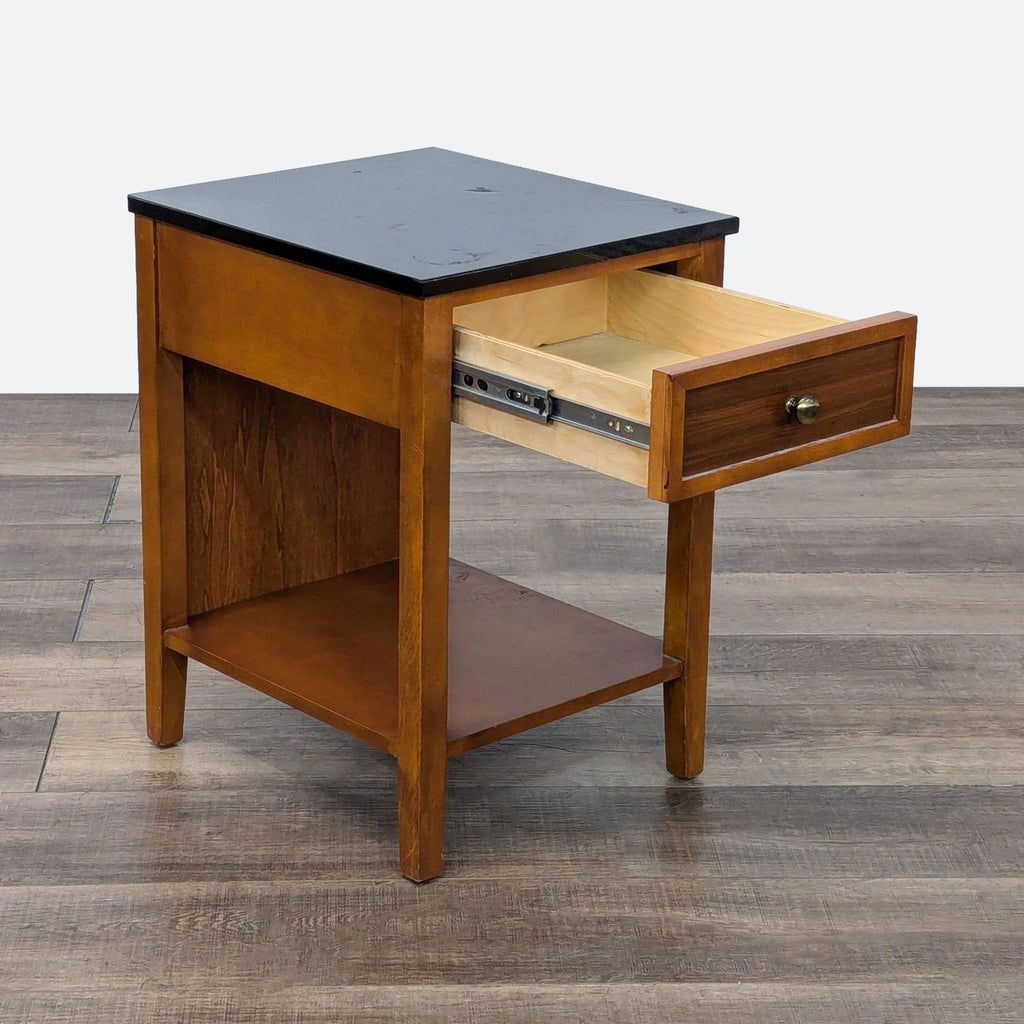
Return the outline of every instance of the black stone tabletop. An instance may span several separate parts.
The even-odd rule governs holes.
[[[617,257],[685,244],[738,231],[736,217],[436,148],[410,151],[133,194],[127,200],[132,212],[246,247],[421,298]]]

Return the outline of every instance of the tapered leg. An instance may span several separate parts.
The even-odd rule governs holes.
[[[714,510],[714,492],[670,504],[669,510],[664,635],[664,652],[681,660],[683,664],[682,677],[664,685],[664,709],[667,770],[676,776],[685,779],[695,778],[703,770],[704,754]]]
[[[664,652],[683,660],[683,676],[664,686],[664,700],[667,768],[672,774],[685,779],[694,778],[704,769],[708,644],[713,536],[714,492],[671,504],[669,512],[664,639]],[[670,271],[677,276],[721,286],[724,272],[724,237],[702,241],[698,255],[677,263]]]
[[[154,222],[136,217],[136,238],[140,396],[139,417],[141,460],[146,695],[147,733],[157,746],[170,746],[182,738],[185,698],[187,658],[163,647],[164,630],[186,623],[184,421],[182,358],[159,347],[156,291],[157,254]]]
[[[155,645],[146,640],[146,700],[147,734],[154,744],[161,747],[172,746],[182,739],[183,733],[186,687],[187,658],[179,653],[165,649],[159,652],[152,650]],[[152,631],[146,626],[147,635]]]
[[[444,828],[447,743],[447,698],[451,334],[450,307],[444,302],[408,300],[403,318],[402,390],[406,400],[401,427],[399,578],[399,705],[398,788],[401,871],[408,877],[421,883],[441,873]]]

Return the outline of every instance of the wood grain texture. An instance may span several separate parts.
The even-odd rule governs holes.
[[[707,714],[708,756],[700,779],[703,787],[850,785],[949,785],[955,778],[972,785],[1016,786],[1024,763],[1024,721],[1020,701],[979,710],[961,705],[940,712],[934,704],[923,713],[913,708],[873,708],[855,704],[838,719],[834,706],[719,705],[712,699]],[[665,787],[670,784],[658,771],[660,709],[653,705],[616,705],[595,710],[573,730],[570,724],[552,724],[536,735],[525,735],[507,751],[483,749],[463,761],[464,775],[452,771],[453,778],[465,785],[503,785],[503,772],[524,787],[583,786]]]
[[[943,517],[853,517],[837,537],[835,520],[845,517],[779,518],[732,515],[719,524],[715,553],[716,573],[749,572],[772,568],[778,558],[793,572],[861,572],[928,571],[935,565],[935,551],[946,550],[945,570],[959,572],[1014,571],[1021,562],[1024,545],[1020,519],[1014,515]],[[501,574],[543,571],[556,557],[562,570],[591,568],[597,551],[605,569],[652,572],[664,563],[665,517],[629,519],[585,518],[590,506],[576,507],[576,518],[531,516],[511,517],[516,505],[495,508],[496,495],[486,489],[481,503],[461,508],[451,527],[454,549],[474,552],[474,562],[485,571]],[[91,574],[105,581],[141,578],[138,524],[99,524],[85,527],[0,526],[0,579],[88,578]],[[772,511],[770,500],[763,501],[760,511]],[[803,497],[813,505],[813,493]],[[766,559],[766,547],[774,553]]]
[[[397,294],[160,223],[157,229],[160,254],[161,343],[171,351],[394,427],[399,421],[398,346],[394,327],[400,320],[401,299]]]
[[[457,753],[677,676],[678,664],[662,655],[658,641],[454,562],[450,566],[450,607],[446,720],[447,753]],[[165,641],[172,649],[207,664],[389,752],[399,750],[399,660],[393,638],[400,624],[400,569],[393,561],[348,575],[292,588],[191,619],[189,626],[169,631]],[[530,636],[544,671],[523,672],[520,646],[522,636]]]
[[[549,388],[563,398],[653,425],[647,487],[650,497],[668,501],[905,434],[909,428],[915,320],[901,313],[849,325],[840,320],[723,290],[715,284],[635,271],[610,275],[603,285],[588,280],[455,308],[455,356],[466,363]],[[454,421],[638,484],[642,478],[641,453],[615,454],[613,444],[582,431],[511,418],[461,397],[452,404]],[[797,433],[784,410],[787,394],[812,388],[823,394],[824,412],[811,428]],[[704,263],[700,260],[676,263],[680,273],[701,273]],[[720,278],[721,258],[708,262],[710,277]],[[672,359],[675,350],[693,366]]]
[[[700,256],[703,250],[703,243],[689,243],[684,245],[593,262],[523,279],[505,281],[466,289],[451,295],[452,302],[458,304],[458,309],[468,304],[488,301],[516,294],[566,285],[597,278],[605,278],[611,273],[648,268]]]
[[[1017,388],[924,387],[915,389],[914,426],[941,424],[1024,424],[1024,390]]]
[[[630,271],[608,274],[606,278],[526,291],[480,303],[457,306],[452,313],[457,336],[465,330],[522,349],[552,348],[557,353],[557,343],[605,332],[626,346],[639,343],[693,357],[733,351],[763,342],[841,324],[843,320],[712,286],[709,278],[686,280],[658,274]]]
[[[453,588],[448,719],[448,755],[453,755],[573,713],[614,698],[649,687],[679,675],[679,665],[673,658],[663,656],[657,639],[626,630],[608,620],[592,617],[570,606],[548,602],[532,592],[515,590],[510,594],[505,583],[462,566],[454,574],[462,586]],[[529,637],[532,654],[524,659],[523,637]]]
[[[394,640],[397,622],[394,563],[387,563],[354,573],[298,586],[233,604],[192,618],[188,624],[165,633],[168,648],[240,681],[383,750],[394,752],[397,738],[396,654]]]
[[[189,615],[196,615],[224,605],[386,561],[397,555],[398,432],[394,429],[189,360],[185,366],[186,509]]]
[[[966,633],[1016,636],[1024,619],[1024,574],[999,572],[967,574],[947,573],[939,569],[925,573],[827,573],[743,572],[722,574],[716,578],[712,618],[712,634],[742,636],[754,632],[764,636],[951,635]],[[635,571],[625,580],[621,570],[588,569],[561,573],[553,568],[544,571],[507,574],[517,583],[655,636],[663,620],[664,573]],[[95,581],[80,633],[81,640],[141,640],[141,591],[136,580]],[[23,592],[47,594],[64,584],[39,582]],[[39,639],[69,639],[53,635]]]
[[[933,704],[1011,703],[1020,700],[1020,680],[1024,671],[1024,637],[971,635],[779,636],[742,635],[711,637],[708,650],[716,704],[805,704],[811,691],[816,706],[837,709],[853,704],[891,706]],[[102,711],[137,710],[145,705],[139,682],[143,674],[141,641],[97,641],[82,643],[19,642],[5,641],[0,682],[0,711]],[[277,702],[198,663],[190,667],[189,708],[197,711],[215,709],[281,708]],[[661,693],[652,688],[622,699],[623,704],[661,703]]]
[[[822,329],[723,355],[715,355],[654,371],[652,386],[652,440],[648,494],[654,499],[675,500],[904,436],[909,431],[916,318],[896,313]],[[822,411],[812,425],[791,423],[784,406],[789,396],[811,392],[821,398]]]
[[[643,342],[627,339],[617,334],[603,330],[596,333],[544,346],[545,354],[613,373],[643,386],[648,392],[653,370],[691,357],[682,353]],[[646,411],[645,422],[649,422],[649,394]]]
[[[711,623],[712,635],[813,635],[836,636],[922,634],[951,635],[969,633],[1016,636],[1024,619],[1024,576],[1021,572],[964,574],[936,571],[925,573],[801,573],[771,572],[722,574],[715,579]],[[636,572],[627,590],[618,571],[592,570],[573,573],[511,574],[508,579],[645,632],[655,631],[662,615],[663,574]]]
[[[122,474],[119,478],[108,513],[108,522],[139,522],[141,518],[141,481],[138,472]]]
[[[403,875],[417,882],[427,881],[441,873],[444,842],[449,663],[449,530],[451,362],[452,354],[451,303],[445,300],[403,300],[399,351],[400,385],[404,400],[401,412],[401,465],[399,495],[399,544],[397,574],[397,730],[399,861]]]
[[[834,355],[802,361],[799,365],[689,390],[684,431],[684,474],[694,475],[737,462],[746,462],[776,450],[841,433],[846,433],[895,418],[899,341],[886,341]],[[822,401],[822,411],[813,424],[792,424],[779,397],[783,391],[793,394],[812,392]]]
[[[339,1019],[357,1019],[368,1024],[389,1024],[396,1020],[414,1019],[423,1024],[448,1024],[455,1019],[466,1024],[534,1024],[537,1020],[556,1019],[565,1024],[640,1024],[664,1017],[696,1024],[787,1024],[809,1020],[926,1022],[930,1024],[1018,1024],[1018,1008],[1024,1001],[1024,986],[1014,982],[958,984],[931,981],[910,983],[848,983],[825,985],[790,983],[635,983],[579,985],[545,984],[503,985],[413,985],[400,988],[375,986],[291,986],[280,992],[213,991],[196,993],[81,990],[73,992],[23,991],[0,994],[0,1009],[12,1020],[70,1024],[84,1019],[126,1024],[144,1019],[148,1024],[221,1024],[226,1020],[243,1020],[256,1024],[276,1024],[285,1018],[292,1024],[334,1024]]]
[[[1024,798],[1021,787],[932,786],[925,793],[908,786],[671,786],[474,787],[460,759],[449,766],[462,783],[452,801],[450,825],[457,838],[447,865],[453,879],[572,879],[581,873],[580,857],[589,850],[588,877],[611,881],[629,875],[639,878],[1000,878],[1020,875],[1019,818]],[[368,887],[391,877],[395,831],[393,787],[380,784],[378,772],[370,772],[365,785],[333,786],[327,762],[319,759],[320,773],[304,784],[281,756],[277,781],[257,775],[247,787],[153,788],[149,790],[7,794],[3,799],[5,829],[0,831],[0,883],[7,885],[106,885],[169,882],[263,881],[280,885],[319,879],[363,880]],[[384,762],[384,756],[349,741],[348,745]],[[167,754],[177,759],[187,747],[184,743]],[[182,830],[189,832],[189,844],[179,842]]]
[[[428,897],[400,880],[373,886],[331,881],[276,883],[165,883],[77,887],[73,898],[61,887],[11,887],[0,890],[0,913],[9,925],[0,935],[0,982],[11,989],[68,989],[86,975],[94,987],[139,989],[135,974],[139,949],[161,948],[169,931],[190,936],[188,955],[147,960],[147,983],[191,990],[215,988],[275,989],[284,974],[291,985],[342,984],[404,985],[435,982],[442,966],[448,983],[610,983],[628,981],[775,982],[930,981],[953,974],[963,982],[1016,982],[1023,950],[1018,918],[1024,910],[1024,883],[1019,879],[655,879],[628,877],[604,881],[465,881],[431,887]],[[431,928],[431,943],[410,943],[409,926]]]
[[[614,477],[639,487],[645,484],[648,474],[648,454],[645,450],[624,444],[617,440],[554,421],[547,423],[536,422],[457,397],[452,403],[453,422],[539,453],[544,453],[588,469]],[[458,453],[458,460],[474,454],[473,449]],[[470,468],[467,462],[462,468]]]
[[[145,641],[143,601],[143,587],[141,581],[120,579],[116,580],[94,580],[90,589],[88,602],[83,605],[76,638],[79,641]]]
[[[831,471],[831,460],[797,474],[779,474],[739,484],[717,493],[716,517],[719,521],[746,517],[791,519],[910,518],[923,515],[946,518],[1018,515],[1021,495],[1024,490],[1024,470],[988,469],[910,468],[901,473],[899,487],[890,486],[891,476],[885,468]],[[517,446],[503,445],[492,466],[472,457],[465,444],[472,432],[453,425],[451,522],[478,520],[507,521],[568,519],[665,520],[667,511],[662,503],[641,501],[631,485],[604,475],[596,475],[553,458]],[[138,475],[121,476],[110,515],[110,522],[139,521]]]
[[[94,434],[113,435],[128,431],[133,418],[137,399],[133,394],[0,394],[0,434],[22,437],[28,434],[36,435],[68,430],[78,434]]]
[[[629,272],[609,275],[603,289],[587,281],[461,306],[454,311],[457,357],[470,364],[547,387],[564,398],[652,425],[647,487],[651,498],[671,501],[900,436],[909,431],[915,319],[899,313],[847,325],[841,320],[726,291],[710,281],[721,278],[721,255],[708,259],[708,281],[687,281],[661,273]],[[639,455],[616,457],[607,442],[535,422],[502,423],[509,417],[460,398],[452,406],[455,421],[637,484]],[[797,429],[784,410],[787,396],[812,390],[823,400],[823,413],[807,429]],[[675,263],[678,274],[704,273],[702,258]],[[672,349],[690,361],[672,365]]]
[[[1019,681],[1024,671],[1024,635],[961,635],[771,636],[758,635],[712,637],[710,645],[711,666],[715,675],[716,701],[782,703],[798,703],[813,698],[817,705],[863,703],[882,707],[901,704],[1014,702],[1020,699]]]
[[[875,707],[859,703],[837,712],[837,704],[720,704],[715,693],[708,712],[708,761],[701,780],[705,787],[851,785],[903,785],[925,787],[958,784],[1004,786],[1018,784],[1024,764],[1024,707],[1018,699],[978,709],[963,701],[946,708],[935,702],[922,711],[906,704]],[[138,712],[62,712],[42,789],[49,791],[203,790],[274,786],[297,790],[313,787],[344,792],[376,787],[393,792],[395,771],[387,758],[285,708],[190,711],[190,727],[200,731],[179,751],[163,759],[140,739]],[[564,718],[501,744],[461,754],[449,766],[449,801],[453,806],[463,799],[457,791],[475,787],[571,788],[587,786],[664,789],[675,784],[663,773],[661,712],[657,704],[621,702],[588,711],[579,724]]]
[[[701,773],[704,765],[707,704],[707,691],[714,536],[715,492],[669,504],[666,534],[663,634],[663,650],[682,661],[682,675],[663,685],[663,714],[666,769],[677,778],[692,779]],[[722,285],[724,250],[717,248],[709,252],[703,249],[698,260],[678,263],[671,269],[677,279],[694,279],[710,287]],[[674,458],[670,453],[671,445],[652,435],[648,483],[655,475],[667,473]],[[681,397],[661,389],[657,392],[658,416],[674,421]]]
[[[0,793],[13,792],[30,792],[35,790],[42,774],[56,720],[56,714],[36,713],[0,712]]]
[[[695,254],[668,263],[654,269],[679,277],[721,287],[724,282],[724,274],[725,236],[701,241]]]
[[[139,216],[135,221],[138,336],[140,451],[142,489],[143,611],[146,657],[147,733],[157,746],[172,745],[182,737],[186,687],[187,659],[163,646],[164,630],[183,624],[187,621],[185,415],[182,358],[162,347],[162,329],[159,294],[160,274],[156,224]]]
[[[47,641],[72,641],[82,610],[87,588],[86,580],[0,580],[0,642],[28,639]]]
[[[529,347],[476,332],[456,328],[454,338],[454,357],[473,366],[485,368],[493,372],[548,388],[561,397],[646,423],[650,421],[650,380],[636,381],[618,373],[562,356],[560,346]],[[460,405],[474,406],[478,404],[459,398]],[[632,343],[620,338],[621,343],[628,346]]]
[[[89,525],[0,525],[0,578],[25,579],[89,578],[94,577],[139,579],[142,575],[141,540],[139,527],[135,524],[103,524],[99,522]]]
[[[867,448],[859,451],[838,455],[828,463],[831,470],[886,468],[893,473],[906,469],[935,468],[951,468],[974,469],[983,466],[989,469],[1024,468],[1024,427],[1017,424],[1001,425],[955,424],[922,426],[914,429],[908,437],[899,438],[882,448]]]
[[[663,645],[665,652],[681,660],[683,668],[680,678],[665,683],[663,690],[666,767],[669,772],[681,779],[692,779],[703,771],[707,696],[708,639],[710,628],[712,560],[714,536],[714,492],[670,505],[666,559]]]
[[[649,344],[686,353],[691,356],[706,356],[737,351],[759,343],[843,324],[843,319],[724,289],[707,276],[691,279],[656,274],[635,272],[611,276],[608,283],[607,330]]]
[[[907,468],[900,473],[897,486],[890,471],[884,468],[832,470],[832,460],[797,474],[780,474],[725,489],[718,496],[718,519],[753,517],[852,519],[935,517],[945,519],[1019,515],[1019,495],[1024,492],[1024,471],[1010,469],[940,468]],[[892,444],[903,445],[904,438]]]
[[[464,331],[494,339],[520,349],[548,348],[558,354],[558,343],[604,332],[626,347],[638,343],[668,351],[671,365],[671,352],[684,353],[692,357],[728,352],[765,341],[841,324],[843,320],[707,285],[634,271],[608,274],[607,278],[524,292],[481,303],[457,306],[453,313],[457,336]]]
[[[832,458],[825,463],[796,467],[799,473],[814,472],[874,469],[895,472],[920,469],[940,469],[995,470],[1024,468],[1024,427],[1016,424],[976,425],[955,424],[926,426],[914,429],[910,435],[888,443]],[[463,431],[460,440],[459,460],[462,472],[486,469],[493,471],[515,468],[520,465],[522,453],[506,442],[474,431]]]
[[[50,642],[12,641],[4,644],[0,677],[0,711],[91,710],[107,711],[144,708],[144,692],[140,684],[144,674],[144,655],[142,641]],[[280,707],[271,699],[199,664],[190,666],[188,703],[190,709]]]
[[[0,477],[0,526],[13,524],[56,525],[95,523],[103,522],[117,477],[110,475],[86,476],[52,476],[21,475]]]
[[[409,898],[393,879],[394,773],[389,758],[199,666],[192,668],[188,738],[174,749],[157,751],[140,736],[142,640],[67,643],[79,614],[86,580],[0,582],[0,710],[61,715],[42,791],[0,797],[0,882],[5,900],[0,1018],[12,1023],[168,1021],[394,1019],[649,1021],[657,1018],[736,1022],[901,1020],[911,1024],[1018,1020],[1021,1001],[1016,896],[976,885],[1022,878],[1021,698],[1024,646],[1021,571],[988,571],[1011,563],[1023,483],[1012,401],[957,403],[955,395],[907,439],[719,494],[715,625],[734,632],[710,638],[709,764],[698,786],[666,780],[659,761],[661,702],[656,688],[449,760],[447,879]],[[461,557],[530,570],[529,583],[651,632],[661,628],[661,533],[667,510],[624,485],[456,428],[454,542]],[[61,419],[63,434],[5,435],[0,460],[17,451],[28,472],[79,475],[117,441],[97,431],[84,446]],[[96,579],[81,634],[141,637],[138,581]],[[871,572],[831,572],[845,557]],[[760,571],[734,572],[754,558],[760,531]],[[254,909],[253,890],[261,888],[273,910]],[[943,888],[928,899],[914,880]]]
[[[532,348],[604,330],[606,322],[607,290],[607,276],[588,278],[578,282],[519,292],[477,303],[455,306],[452,314],[458,338],[460,327],[470,332],[480,332],[492,338],[500,338],[516,345]]]
[[[945,552],[944,569],[951,572],[1015,571],[1024,561],[1024,526],[1020,517],[898,518],[852,518],[837,531],[837,517],[815,519],[735,517],[718,521],[713,564],[717,574],[765,571],[784,565],[790,572],[927,572],[935,568],[937,552]],[[494,574],[540,573],[557,563],[560,572],[587,571],[598,562],[606,571],[655,572],[665,563],[665,520],[642,518],[632,521],[582,518],[586,508],[576,509],[581,518],[459,519],[451,524],[454,549],[473,552],[476,565]]]
[[[113,434],[99,433],[81,433],[71,430],[31,434],[4,435],[0,444],[0,475],[77,475],[81,476],[112,475],[139,472],[138,433],[119,432]]]

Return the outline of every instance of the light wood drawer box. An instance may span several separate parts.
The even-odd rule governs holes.
[[[897,313],[851,322],[651,271],[631,271],[458,307],[454,311],[453,419],[476,429],[646,487],[651,498],[672,501],[897,437],[908,432],[916,317]],[[820,403],[816,416],[810,400],[797,416],[794,404],[805,396]]]

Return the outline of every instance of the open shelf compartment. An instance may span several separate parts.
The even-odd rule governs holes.
[[[663,654],[659,640],[454,560],[450,561],[448,751],[450,756],[653,685],[680,677],[680,662]],[[398,565],[394,560],[368,568],[278,591],[209,612],[165,633],[165,645],[389,752],[397,749]]]

